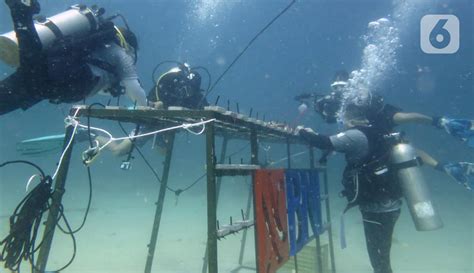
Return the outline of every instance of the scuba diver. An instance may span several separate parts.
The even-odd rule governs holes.
[[[414,123],[419,124],[431,125],[439,129],[443,129],[449,134],[465,142],[470,146],[474,146],[474,133],[472,121],[461,119],[453,119],[445,117],[431,117],[420,113],[412,112],[404,112],[399,107],[386,103],[382,96],[366,91],[367,99],[363,108],[366,112],[365,115],[371,126],[376,128],[385,134],[390,134],[399,125]],[[349,84],[349,74],[345,70],[336,71],[331,87],[332,91],[329,95],[309,94],[302,94],[294,98],[299,102],[306,105],[313,105],[314,109],[322,118],[326,123],[333,124],[338,121],[338,116],[345,100],[345,92],[347,92]],[[418,155],[423,158],[424,163],[439,171],[444,172],[467,189],[471,189],[474,178],[474,164],[469,162],[439,162],[432,157],[427,153],[418,149]]]
[[[149,105],[157,109],[167,109],[171,106],[177,106],[189,109],[202,109],[209,104],[203,97],[205,92],[201,88],[201,75],[187,63],[177,63],[177,66],[172,68],[168,71],[161,75],[147,96]],[[107,147],[116,156],[120,156],[129,155],[133,149],[134,145],[142,146],[151,139],[154,139],[154,147],[158,147],[160,152],[164,152],[168,141],[165,134],[160,135],[143,137],[137,138],[133,140],[127,139],[119,143],[112,143]],[[155,126],[143,125],[137,127],[130,135],[134,135],[152,132],[161,129]],[[108,138],[101,136],[95,137],[101,146],[108,141]]]
[[[166,108],[170,106],[179,106],[191,109],[201,109],[208,104],[204,97],[204,90],[201,89],[201,75],[187,63],[177,63],[178,65],[160,76],[154,87],[149,93],[147,97],[150,103],[157,108]]]
[[[0,82],[0,116],[20,108],[26,110],[41,101],[46,99],[53,103],[70,103],[79,101],[96,94],[100,91],[116,96],[124,93],[137,105],[147,105],[146,95],[139,81],[135,66],[138,47],[136,36],[127,28],[117,27],[111,20],[117,16],[105,19],[102,16],[106,10],[94,7],[90,8],[80,5],[76,5],[64,12],[38,22],[33,22],[33,15],[40,13],[40,6],[37,0],[4,0],[10,9],[15,32],[0,35],[0,58],[12,66],[19,66],[15,72]]]
[[[209,104],[204,97],[204,90],[201,89],[201,76],[197,70],[202,69],[207,72],[206,68],[200,67],[191,67],[186,63],[172,62],[177,64],[177,65],[159,77],[154,86],[149,92],[148,97],[148,105],[156,109],[166,110],[171,106],[183,107],[187,109],[202,109]],[[127,156],[122,165],[121,169],[128,169],[130,165],[131,155],[135,146],[141,147],[150,140],[153,139],[153,148],[157,148],[162,153],[165,153],[168,141],[165,134],[151,135],[143,137],[126,139],[120,142],[112,142],[107,145],[107,149],[111,151],[113,155],[118,157]],[[64,141],[64,134],[58,134],[25,140],[17,143],[17,151],[24,155],[36,155],[59,150],[62,146]],[[93,161],[99,153],[97,148],[109,142],[109,138],[91,132],[91,137],[96,146],[88,148],[87,158],[83,158],[85,163]],[[145,124],[137,124],[136,128],[128,135],[131,136],[153,132],[162,129],[162,127]],[[74,139],[78,142],[83,142],[89,140],[89,131],[78,127]]]
[[[348,204],[344,212],[355,206],[359,206],[362,215],[367,248],[371,264],[375,273],[392,273],[390,261],[390,252],[393,232],[395,224],[400,215],[402,202],[400,198],[405,197],[413,219],[418,230],[434,230],[442,227],[442,223],[431,203],[426,184],[420,173],[419,166],[423,163],[417,156],[415,149],[401,139],[400,135],[393,132],[386,134],[378,128],[371,125],[366,115],[367,109],[358,105],[352,104],[347,106],[344,116],[344,124],[347,129],[340,133],[332,136],[321,135],[308,128],[298,127],[296,133],[311,145],[324,150],[329,150],[344,153],[347,162],[343,176],[343,182],[344,190],[340,193],[347,198]],[[423,204],[425,210],[425,214],[420,213],[419,204]]]
[[[304,93],[297,96],[294,99],[299,102],[303,105],[308,105],[312,106],[315,112],[319,114],[324,121],[331,124],[337,122],[337,115],[342,105],[343,96],[345,91],[348,84],[349,74],[345,71],[341,70],[336,72],[333,81],[331,85],[331,90],[332,90],[329,94],[325,95],[314,93]]]

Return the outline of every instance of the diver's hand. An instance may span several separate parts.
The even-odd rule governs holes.
[[[463,185],[466,189],[471,190],[472,190],[472,186],[474,182],[474,163],[466,162],[457,162],[453,163],[448,163],[443,165],[442,167],[445,172],[451,177],[457,181],[458,183]]]
[[[294,133],[296,136],[300,136],[306,134],[312,134],[316,135],[317,134],[314,130],[310,128],[306,128],[306,127],[300,125],[299,127],[298,125],[294,131]]]
[[[162,101],[158,101],[154,102],[149,101],[149,105],[154,108],[158,110],[162,110],[164,109],[164,105]]]

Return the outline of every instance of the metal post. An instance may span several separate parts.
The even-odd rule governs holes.
[[[251,151],[251,164],[258,165],[258,140],[256,130],[252,128],[250,137]],[[254,174],[252,174],[252,181],[250,185],[248,198],[247,202],[246,213],[247,218],[249,216],[252,203],[252,196],[254,196],[254,186],[253,188],[255,182],[254,178]],[[239,257],[239,265],[241,266],[243,265],[243,261],[247,236],[248,229],[244,229],[242,236]],[[257,255],[257,235],[256,231],[257,229],[255,226],[254,230],[255,234],[255,252]],[[258,256],[256,262],[256,268],[258,268]],[[254,218],[256,214],[255,211],[255,202],[254,205]],[[253,198],[254,203],[256,198]]]
[[[228,137],[224,137],[223,140],[222,144],[220,157],[219,159],[219,163],[221,164],[225,163],[225,158],[227,147],[228,141]],[[218,203],[220,192],[222,177],[218,177],[217,179],[216,192],[217,196],[216,197],[216,204],[218,204]]]
[[[250,140],[251,148],[251,164],[257,165],[259,164],[258,155],[259,149],[257,132],[255,128],[251,128]],[[258,249],[257,222],[255,218],[256,217],[255,190],[254,192],[255,186],[254,188],[255,182],[255,173],[252,173],[252,184],[251,182],[252,187],[251,188],[253,197],[253,202],[254,216],[255,224],[254,231],[255,243],[256,263],[255,265],[258,271],[258,261],[260,257],[258,255]],[[246,239],[247,233],[247,229],[244,230],[242,241],[243,239],[244,243]],[[243,252],[241,256],[243,260]],[[238,263],[241,263],[240,259]],[[245,246],[245,243],[244,244],[241,246]],[[242,251],[243,247],[241,250]]]
[[[315,235],[316,247],[316,259],[318,263],[318,271],[315,271],[322,273],[323,271],[322,262],[321,245],[319,233]],[[314,151],[312,147],[310,145],[309,149],[310,163],[310,169],[314,169],[315,168],[314,161],[315,163],[314,156]],[[314,222],[314,219],[311,219],[312,222]],[[312,218],[311,215],[310,213],[310,217]],[[320,195],[322,194],[320,193],[319,193]]]
[[[217,232],[216,228],[217,216],[217,194],[215,168],[215,129],[213,123],[209,123],[206,127],[206,145],[207,179],[207,207],[208,229],[207,250],[208,248],[208,273],[218,273],[218,263],[217,240]]]
[[[247,234],[247,230],[246,228],[243,232],[243,235],[241,241],[241,246],[239,256],[239,265],[241,266],[243,265],[243,261],[245,248]],[[248,218],[249,216],[252,202],[253,190],[253,185],[251,182],[249,189],[249,193],[247,203],[246,212],[245,216]]]
[[[328,183],[328,179],[327,170],[325,167],[324,172],[324,182],[325,194],[326,198],[325,200],[326,214],[326,218],[328,222],[328,229],[329,245],[331,264],[331,269],[332,273],[336,273],[335,258],[334,252],[334,248],[332,232],[332,226],[330,208],[329,196]]]
[[[41,246],[36,267],[34,271],[38,273],[42,273],[45,271],[51,247],[55,229],[58,219],[62,198],[65,191],[65,185],[71,156],[74,142],[73,141],[67,149],[68,144],[71,140],[74,129],[73,125],[66,128],[65,139],[63,146],[63,151],[64,155],[56,177],[54,191],[52,197],[52,202],[46,223]]]
[[[291,151],[290,142],[289,138],[286,139],[287,153],[287,168],[290,169],[291,169]],[[296,273],[298,272],[298,264],[297,255],[295,252],[294,261],[295,265],[295,269]]]
[[[219,163],[222,164],[225,162],[225,158],[227,147],[228,141],[228,137],[224,136],[222,144],[220,157],[219,159]],[[208,259],[208,247],[206,244],[205,256],[204,254],[203,262],[202,273],[204,273],[207,271]],[[217,179],[216,192],[216,205],[218,204],[218,200],[219,198],[221,185],[222,177],[218,177]]]
[[[167,134],[168,142],[166,148],[166,155],[164,164],[162,177],[160,186],[158,200],[156,204],[156,208],[154,222],[151,235],[150,242],[148,245],[148,252],[145,269],[145,273],[151,273],[152,265],[155,253],[157,239],[161,221],[161,219],[167,186],[172,155],[174,144],[175,132],[170,132],[172,133]]]
[[[291,151],[290,142],[289,138],[286,139],[287,153],[287,168],[290,169],[291,169]]]

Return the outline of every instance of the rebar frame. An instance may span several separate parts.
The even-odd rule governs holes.
[[[204,257],[203,272],[218,273],[218,241],[216,224],[217,220],[217,208],[219,192],[221,187],[221,177],[229,175],[244,175],[251,176],[253,181],[254,169],[233,169],[219,168],[216,158],[215,142],[217,136],[223,137],[221,152],[219,163],[224,163],[228,141],[232,139],[249,140],[251,149],[251,165],[259,166],[258,154],[260,142],[278,143],[287,145],[288,168],[291,168],[290,144],[306,145],[306,143],[286,128],[279,127],[273,124],[248,118],[240,114],[211,110],[157,110],[149,108],[136,109],[132,110],[118,107],[108,107],[104,109],[91,109],[86,106],[74,106],[70,113],[77,112],[76,116],[120,121],[157,127],[167,127],[179,125],[185,123],[195,123],[200,121],[214,119],[214,122],[206,124],[205,132],[206,142],[207,186],[207,244]],[[67,150],[55,181],[55,191],[44,233],[41,247],[36,266],[36,272],[41,273],[45,270],[50,251],[57,219],[65,187],[68,169],[73,145],[71,144]],[[153,261],[156,254],[156,243],[158,236],[171,163],[175,133],[169,131],[165,161],[163,166],[162,179],[160,187],[150,241],[148,247],[145,273],[151,273]],[[328,194],[328,179],[325,167],[316,167],[314,163],[313,147],[309,147],[310,159],[310,169],[318,168],[323,174],[323,182],[326,196],[325,201],[327,226],[332,273],[336,273],[331,224],[331,219]],[[242,264],[248,229],[243,230],[239,260],[239,267],[231,272],[236,272],[240,269],[249,267]],[[321,247],[319,234],[316,238],[317,259],[319,266],[318,270],[322,273],[322,266]],[[253,187],[251,187],[245,215],[250,213]],[[65,143],[68,143],[74,128],[70,126],[66,130]]]

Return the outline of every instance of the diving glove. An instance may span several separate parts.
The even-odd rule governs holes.
[[[303,136],[306,132],[306,134],[310,134],[317,135],[317,134],[313,129],[309,128],[299,125],[294,129],[293,134],[296,136],[301,136],[303,133]]]
[[[466,162],[455,162],[457,163],[438,164],[437,169],[440,169],[447,173],[451,177],[457,181],[458,183],[463,185],[467,190],[472,190],[472,186],[474,182],[474,163]]]

